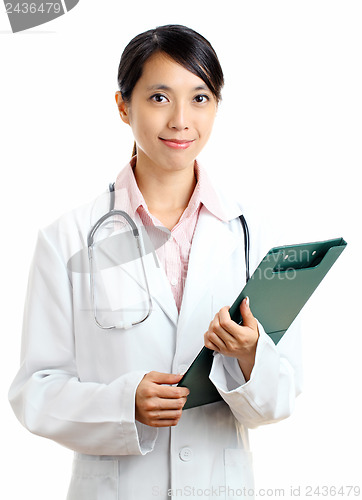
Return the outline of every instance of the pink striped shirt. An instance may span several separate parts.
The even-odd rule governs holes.
[[[176,224],[171,231],[171,238],[163,245],[156,250],[157,256],[167,275],[178,310],[180,311],[184,288],[188,267],[189,257],[193,236],[196,226],[201,206],[204,205],[211,214],[224,221],[227,219],[221,207],[216,193],[204,169],[195,160],[195,172],[197,183],[187,207]],[[127,190],[127,200],[122,199],[122,208],[116,198],[116,208],[121,208],[131,214],[138,214],[144,226],[164,226],[161,222],[150,213],[143,196],[138,187],[133,171],[137,157],[133,157],[130,163],[121,171],[116,180],[115,186],[116,192],[123,189]]]

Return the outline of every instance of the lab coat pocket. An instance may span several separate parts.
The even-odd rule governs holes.
[[[254,498],[254,484],[252,460],[252,456],[251,452],[243,449],[224,449],[225,482],[226,486],[225,491],[225,499],[228,500],[240,499],[241,498],[251,500]]]
[[[79,458],[75,458],[73,464],[73,471],[67,498],[67,500],[118,500],[118,462],[115,460],[100,460]]]

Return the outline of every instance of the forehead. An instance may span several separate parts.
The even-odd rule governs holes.
[[[202,79],[178,63],[166,54],[162,53],[155,53],[145,63],[141,77],[137,82],[136,87],[157,88],[165,85],[171,89],[176,88],[208,90],[207,86]]]

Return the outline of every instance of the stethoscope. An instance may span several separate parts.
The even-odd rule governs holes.
[[[91,297],[94,320],[98,327],[105,330],[120,329],[127,329],[137,325],[143,322],[150,316],[152,309],[152,301],[144,263],[144,251],[142,246],[140,233],[133,219],[124,211],[115,209],[115,184],[112,182],[109,186],[110,201],[109,206],[109,211],[98,220],[91,229],[87,239],[90,274]],[[94,257],[97,233],[104,224],[109,222],[117,216],[122,218],[129,226],[133,235],[142,268],[143,278],[143,285],[139,285],[145,290],[147,296],[146,300],[147,304],[145,312],[142,317],[134,321],[127,321],[121,320],[114,324],[104,324],[98,315],[97,302],[97,298]],[[244,247],[246,270],[246,281],[250,280],[249,267],[250,241],[250,236],[248,226],[244,216],[240,214],[239,218],[243,229],[244,237]]]
[[[107,330],[111,330],[116,328],[121,329],[128,329],[145,321],[150,316],[152,309],[152,301],[144,263],[144,253],[142,245],[140,233],[134,221],[125,211],[119,210],[115,210],[115,190],[114,183],[109,185],[110,201],[109,211],[98,220],[91,229],[87,239],[90,274],[91,297],[94,320],[98,327]],[[96,273],[94,259],[95,253],[96,237],[97,233],[103,225],[113,220],[117,216],[123,219],[129,226],[133,235],[141,265],[144,279],[142,284],[138,285],[145,290],[147,295],[147,304],[145,314],[135,321],[127,321],[121,320],[114,324],[104,324],[98,315],[97,296],[95,273]]]

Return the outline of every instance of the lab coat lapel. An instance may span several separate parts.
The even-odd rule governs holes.
[[[145,262],[145,270],[149,285],[152,300],[157,302],[158,304],[173,323],[177,326],[178,320],[178,312],[175,300],[171,290],[170,284],[163,267],[158,258],[155,252],[146,256],[144,260]],[[147,234],[143,231],[144,239],[147,239]]]
[[[228,259],[238,243],[238,239],[230,230],[227,223],[220,220],[208,212],[206,208],[202,207],[200,213],[199,218],[193,238],[189,260],[189,264],[178,325],[179,329],[185,328],[195,311],[199,302],[210,287],[213,278],[223,264]]]

